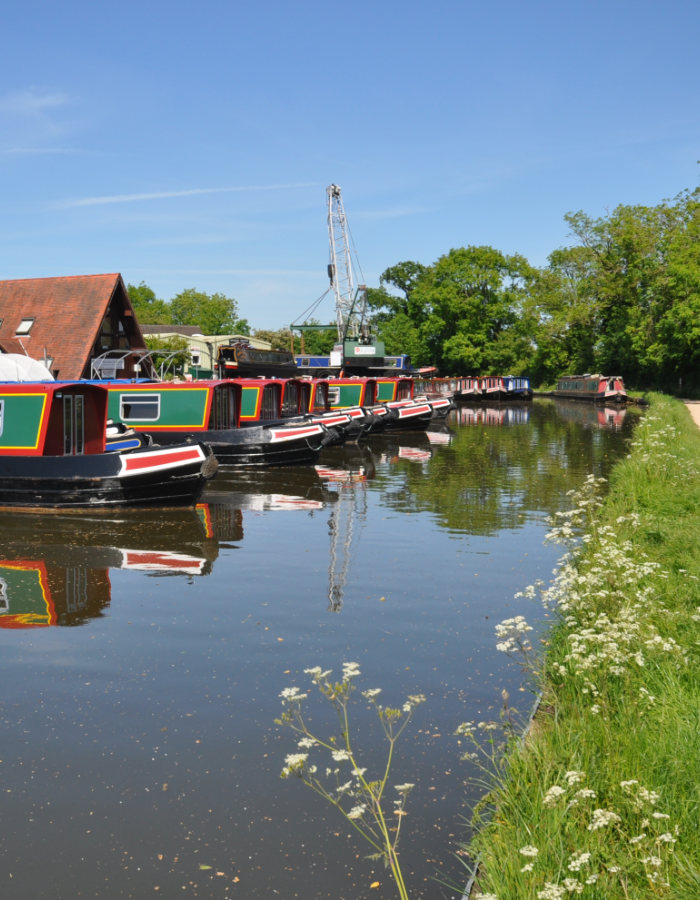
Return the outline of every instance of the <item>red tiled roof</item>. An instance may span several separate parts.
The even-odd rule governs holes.
[[[53,359],[52,370],[58,370],[59,379],[77,379],[89,374],[89,363],[91,352],[100,332],[102,321],[117,290],[123,293],[123,304],[130,308],[126,290],[119,274],[94,275],[0,281],[0,348],[6,352],[24,352],[32,358],[41,360],[45,353]],[[22,319],[32,317],[34,322],[28,335],[15,335]]]

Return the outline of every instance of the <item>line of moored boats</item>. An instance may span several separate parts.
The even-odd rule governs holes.
[[[31,509],[47,507],[68,509],[191,504],[197,501],[206,481],[215,476],[218,466],[270,466],[314,463],[324,447],[380,431],[425,430],[433,419],[447,415],[453,404],[447,397],[414,398],[415,385],[411,379],[381,378],[312,380],[263,378],[172,382],[127,381],[21,382],[0,384],[0,506]]]
[[[302,465],[315,463],[324,447],[386,431],[423,431],[457,405],[532,399],[529,380],[521,375],[423,379],[384,376],[378,377],[284,378],[242,378],[163,382],[143,381],[8,382],[0,385],[0,507],[73,509],[194,504],[218,467]],[[626,401],[621,378],[587,375],[562,378],[553,395],[598,401],[608,404]]]

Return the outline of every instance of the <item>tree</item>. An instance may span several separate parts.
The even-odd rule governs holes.
[[[157,298],[155,292],[142,280],[138,286],[127,284],[127,292],[138,322],[145,324],[171,324],[171,311],[167,303]]]
[[[585,276],[581,285],[597,338],[594,349],[596,367],[607,372],[614,371],[638,386],[677,388],[679,379],[697,386],[700,355],[700,190],[679,194],[673,202],[665,201],[656,207],[618,206],[610,216],[595,220],[580,212],[565,217],[581,245],[578,250],[585,265]]]
[[[531,283],[536,279],[536,270],[520,255],[507,256],[488,246],[470,247],[451,250],[417,278],[407,299],[408,315],[418,326],[420,335],[431,356],[431,360],[443,374],[477,374],[481,372],[522,370],[534,353],[532,335],[523,316],[524,305]]]
[[[237,316],[237,304],[235,300],[219,293],[210,295],[191,288],[181,292],[170,301],[170,308],[173,324],[198,326],[203,334],[211,335],[226,334],[250,334],[248,321]]]

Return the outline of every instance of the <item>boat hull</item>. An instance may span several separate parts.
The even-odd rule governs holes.
[[[148,506],[193,505],[200,496],[207,480],[215,474],[217,464],[211,451],[200,443],[183,446],[181,440],[179,447],[150,447],[125,453],[108,452],[100,454],[65,456],[0,456],[0,507],[80,509]]]
[[[221,467],[248,467],[305,465],[315,463],[324,447],[336,441],[338,436],[334,429],[312,423],[295,425],[281,424],[251,425],[234,429],[196,431],[196,439],[205,443],[210,447]],[[163,431],[157,433],[157,442],[166,445],[183,441],[183,433]]]

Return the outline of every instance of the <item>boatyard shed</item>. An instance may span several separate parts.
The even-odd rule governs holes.
[[[251,336],[234,334],[218,335],[203,335],[199,326],[168,325],[154,325],[145,323],[140,325],[142,333],[146,339],[153,337],[165,340],[175,337],[183,338],[188,341],[189,363],[185,373],[195,378],[209,378],[214,375],[219,347],[231,345],[237,341],[246,341],[254,348],[266,350],[272,349],[270,343]]]
[[[127,378],[154,374],[142,334],[120,274],[91,275],[0,281],[0,352],[26,355],[42,362],[57,379],[66,380],[99,377],[118,377]]]

